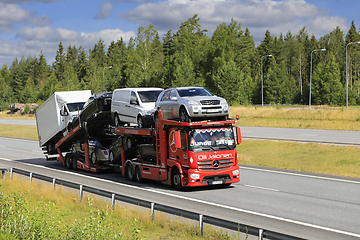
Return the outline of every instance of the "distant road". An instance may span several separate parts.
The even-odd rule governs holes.
[[[360,145],[360,131],[349,131],[327,130],[306,129],[284,128],[255,127],[241,127],[242,138],[257,139],[281,140],[288,141],[315,142],[323,143],[336,144],[356,145]]]
[[[302,129],[290,128],[282,128],[260,127],[249,127],[241,126],[242,137],[246,139],[260,139],[277,140],[290,141],[313,142],[335,144],[356,145],[360,145],[360,131],[349,131],[327,130]],[[0,124],[8,124],[25,125],[36,126],[36,119],[0,119]]]
[[[36,120],[34,119],[0,119],[0,124],[6,124],[23,125],[36,126]]]

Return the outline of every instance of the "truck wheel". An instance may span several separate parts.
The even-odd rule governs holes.
[[[132,164],[130,163],[129,162],[126,166],[126,171],[127,177],[130,181],[134,181],[134,175],[132,167]]]
[[[190,120],[190,118],[185,108],[183,107],[182,106],[179,112],[179,118],[181,122],[189,122]]]
[[[176,168],[175,168],[172,174],[172,187],[173,185],[175,189],[179,191],[182,190],[183,187],[182,186],[180,173],[178,169]]]
[[[65,164],[66,168],[71,169],[72,165],[71,166],[71,161],[72,157],[71,154],[66,154],[65,159]]]
[[[141,176],[141,171],[139,166],[137,166],[135,170],[135,176],[136,182],[140,183],[143,182],[143,178]]]
[[[72,161],[71,164],[73,169],[76,170],[77,170],[77,159],[75,155],[72,157]]]

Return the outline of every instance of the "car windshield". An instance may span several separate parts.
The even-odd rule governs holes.
[[[189,132],[189,136],[188,136],[190,148],[195,149],[199,148],[212,147],[227,147],[231,149],[234,149],[235,145],[234,136],[231,126],[226,128],[218,128],[198,129],[190,131]]]
[[[201,96],[212,96],[212,94],[210,92],[203,88],[191,88],[187,89],[177,89],[178,92],[180,97],[184,97]]]
[[[141,102],[145,103],[148,102],[156,102],[157,99],[159,95],[162,91],[163,90],[153,90],[149,91],[139,91],[138,94],[140,98]]]
[[[81,111],[83,109],[84,103],[85,102],[78,102],[76,103],[68,103],[67,106],[70,112],[79,111]]]

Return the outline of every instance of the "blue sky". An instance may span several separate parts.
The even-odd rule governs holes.
[[[10,66],[15,58],[38,56],[42,51],[50,65],[53,60],[61,40],[66,48],[70,44],[78,47],[83,46],[87,53],[102,37],[106,46],[122,37],[126,41],[135,36],[139,26],[146,26],[153,24],[161,37],[169,30],[177,31],[181,23],[197,13],[203,29],[208,29],[210,36],[218,25],[224,22],[228,23],[233,19],[241,23],[242,29],[248,28],[256,43],[261,42],[267,29],[274,36],[284,35],[290,30],[294,35],[305,25],[309,35],[313,34],[318,38],[329,33],[338,25],[346,35],[353,19],[359,32],[360,22],[360,0],[354,0],[160,0],[29,0],[0,0],[0,68],[5,64]]]

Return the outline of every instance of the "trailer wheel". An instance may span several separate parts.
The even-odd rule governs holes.
[[[76,155],[73,155],[71,163],[73,169],[76,170],[77,170],[77,159]]]
[[[175,168],[172,173],[172,187],[173,185],[175,189],[179,191],[183,189],[181,181],[181,178],[179,170],[176,168]]]
[[[133,171],[131,162],[130,164],[129,162],[126,166],[126,171],[127,177],[130,181],[134,181],[134,176],[135,178]]]
[[[66,154],[65,159],[65,164],[66,168],[71,169],[72,167],[71,163],[72,159],[71,161],[72,157],[71,159],[72,155],[70,154]]]
[[[141,171],[139,166],[138,165],[135,169],[135,176],[136,182],[140,183],[143,182],[143,178],[141,176]]]

